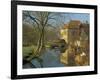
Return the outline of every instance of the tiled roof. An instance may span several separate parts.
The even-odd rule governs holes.
[[[64,25],[63,29],[72,28],[79,28],[81,24],[82,23],[78,20],[71,20],[68,24],[64,24]]]
[[[82,23],[78,20],[71,20],[68,25],[68,28],[79,28],[79,27],[81,24]]]

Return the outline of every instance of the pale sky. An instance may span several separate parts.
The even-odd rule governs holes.
[[[65,23],[70,21],[71,20],[79,20],[83,22],[87,22],[86,21],[90,22],[90,15],[87,13],[66,13],[64,14],[65,18],[65,21],[64,19]]]

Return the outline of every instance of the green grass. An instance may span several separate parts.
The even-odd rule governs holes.
[[[26,56],[30,54],[28,53],[32,53],[36,48],[37,47],[33,45],[31,46],[23,47],[23,56]]]

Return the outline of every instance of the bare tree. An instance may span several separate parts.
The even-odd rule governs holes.
[[[63,14],[62,16],[61,13],[51,12],[45,12],[31,11],[24,11],[23,14],[23,21],[26,20],[28,20],[28,22],[33,23],[34,26],[38,28],[39,36],[39,38],[37,42],[37,47],[34,51],[33,54],[34,52],[34,56],[32,57],[36,56],[34,57],[39,57],[41,55],[41,51],[44,50],[45,46],[44,40],[45,38],[45,28],[49,26],[55,28],[58,26],[58,27],[62,26],[62,23],[64,23],[62,18]]]

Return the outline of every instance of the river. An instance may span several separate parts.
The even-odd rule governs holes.
[[[60,57],[61,53],[60,53],[59,49],[46,49],[46,50],[40,57],[43,61],[42,62],[43,68],[48,67],[64,67],[64,63],[63,65],[60,61]],[[39,62],[38,61],[34,59],[34,60],[31,61],[33,65],[34,65],[38,68],[41,67]]]

